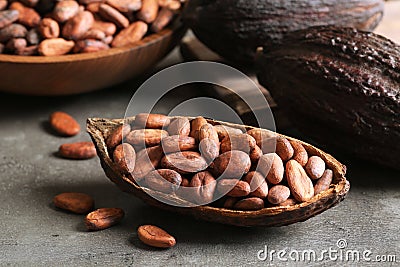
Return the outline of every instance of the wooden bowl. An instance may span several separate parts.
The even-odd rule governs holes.
[[[36,56],[0,55],[0,73],[2,78],[0,84],[0,91],[32,95],[68,95],[82,93],[105,88],[125,81],[141,74],[153,66],[169,53],[178,43],[186,31],[186,27],[179,23],[175,23],[174,25],[159,32],[148,36],[134,45],[120,48],[113,48],[95,53],[77,54],[50,57]]]

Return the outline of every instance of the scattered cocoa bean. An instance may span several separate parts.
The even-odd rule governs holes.
[[[151,225],[143,225],[138,228],[137,233],[140,240],[145,244],[153,247],[162,248],[167,248],[175,246],[176,242],[174,237],[169,234],[165,231],[158,227]]]
[[[92,158],[96,156],[96,150],[94,144],[91,142],[78,142],[74,143],[64,144],[60,146],[58,152],[60,156],[66,158],[71,159],[75,159],[80,160]]]
[[[119,208],[102,208],[94,211],[88,214],[85,218],[85,222],[86,228],[90,231],[94,231],[103,230],[111,227],[119,223],[123,218],[125,214],[123,210]]]
[[[69,193],[63,193],[58,195],[53,198],[53,202],[56,207],[65,210],[75,213],[80,214],[85,214],[93,210],[94,206],[94,202],[93,198],[86,194],[82,193],[79,193],[71,192]]]
[[[79,133],[80,129],[80,125],[78,123],[73,117],[66,113],[65,112],[57,111],[58,112],[54,112],[50,115],[49,122],[51,127],[59,134],[65,136],[73,136]]]

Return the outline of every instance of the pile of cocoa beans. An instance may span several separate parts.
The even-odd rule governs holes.
[[[310,200],[314,196],[330,188],[333,177],[333,171],[326,168],[326,164],[322,158],[316,155],[310,155],[300,141],[286,138],[272,132],[256,128],[235,128],[223,125],[213,125],[202,117],[191,119],[184,117],[170,117],[159,114],[143,114],[136,115],[133,123],[120,125],[106,138],[106,145],[118,171],[139,185],[162,193],[175,195],[192,203],[221,207],[238,210],[257,210],[267,207],[293,205]],[[189,193],[184,188],[190,188]]]
[[[176,13],[180,10],[181,4],[180,0],[65,0],[61,1],[51,0],[0,0],[0,54],[56,56],[71,53],[84,53],[95,52],[108,49],[112,47],[123,47],[140,41],[146,34],[159,32],[167,26],[173,19]]]

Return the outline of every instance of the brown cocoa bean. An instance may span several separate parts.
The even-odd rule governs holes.
[[[107,146],[109,149],[113,149],[118,145],[122,143],[123,139],[123,138],[127,136],[131,130],[131,128],[129,124],[124,124],[119,126],[107,137],[106,142]]]
[[[67,21],[77,15],[79,11],[79,5],[76,1],[72,0],[64,0],[56,3],[56,4],[53,11],[52,16],[55,20],[61,23],[63,23]]]
[[[88,32],[84,33],[86,34],[82,37],[82,41],[83,40],[93,39],[101,41],[105,39],[103,38],[106,38],[106,34],[103,31],[96,29],[91,28]]]
[[[41,20],[41,18],[39,14],[32,8],[27,7],[22,4],[18,2],[13,2],[9,7],[9,9],[13,10],[17,10],[19,11],[18,22],[28,27],[34,27],[38,26]]]
[[[217,184],[217,188],[218,192],[224,195],[232,197],[242,197],[246,196],[250,194],[250,186],[247,182],[239,180],[233,179],[220,179]]]
[[[102,3],[105,1],[103,0],[78,0],[80,4],[85,5],[91,4],[94,3]]]
[[[89,53],[96,52],[109,49],[111,47],[105,43],[101,41],[93,39],[87,39],[83,40],[80,40],[76,42],[73,50],[74,53]]]
[[[196,139],[196,141],[199,141],[199,133],[200,129],[203,125],[208,123],[207,120],[202,117],[197,117],[191,121],[191,129],[190,136]]]
[[[265,178],[261,173],[254,171],[247,173],[246,175],[243,179],[243,181],[247,182],[250,186],[250,196],[255,197],[261,198],[263,199],[267,197],[268,193],[268,185],[266,181],[265,182]]]
[[[263,154],[262,150],[256,145],[250,152],[250,156],[249,154],[252,163],[258,163],[259,160]]]
[[[66,113],[65,112],[57,111],[58,112],[54,112],[50,115],[49,122],[51,127],[59,134],[65,136],[73,136],[79,133],[80,129],[80,125],[78,123],[73,117]]]
[[[249,156],[244,152],[236,150],[226,152],[222,154],[214,160],[210,167],[215,177],[231,178],[232,179],[237,178],[241,178],[242,175],[248,172],[251,166],[251,162]]]
[[[146,184],[150,189],[158,191],[169,194],[177,191],[182,181],[182,179],[181,175],[177,172],[173,170],[169,169],[158,169],[153,171],[152,171],[146,175],[144,179]]]
[[[225,201],[224,202],[223,207],[227,209],[233,209],[234,205],[238,202],[239,198],[231,197],[227,197]]]
[[[106,36],[102,41],[107,44],[110,45],[111,45],[111,44],[113,40],[113,36]]]
[[[231,135],[223,139],[221,143],[221,153],[224,153],[228,151],[235,150],[239,150],[247,153],[251,153],[249,152],[256,147],[256,143],[255,139],[251,136],[247,134],[240,134],[238,135]]]
[[[156,19],[158,12],[159,7],[158,4],[157,0],[142,0],[142,5],[141,9],[137,12],[137,18],[149,24],[153,22]]]
[[[140,0],[106,0],[106,3],[116,9],[121,12],[132,12],[140,10],[140,9],[142,6],[142,1]]]
[[[326,169],[323,174],[321,178],[317,181],[314,187],[314,195],[316,195],[326,190],[328,190],[332,182],[333,178],[333,174],[332,170],[328,169]]]
[[[70,52],[74,46],[75,45],[74,41],[68,41],[62,38],[55,38],[51,39],[47,39],[42,41],[39,45],[38,50],[40,54],[40,55],[47,56],[55,56],[64,55]]]
[[[4,8],[5,10],[8,4],[8,1],[6,0],[0,0],[0,11],[4,10]]]
[[[98,13],[100,8],[100,4],[101,6],[102,2],[95,2],[93,3],[87,4],[86,6],[86,10],[92,12],[94,14]]]
[[[294,150],[293,159],[297,161],[300,165],[304,167],[306,164],[308,160],[308,153],[300,142],[293,140],[289,142],[292,146]]]
[[[247,198],[240,200],[237,202],[235,204],[233,208],[239,210],[250,211],[259,210],[264,208],[264,201],[261,199],[257,197],[250,197],[252,198]]]
[[[198,134],[199,140],[200,141],[204,139],[208,139],[212,140],[217,144],[219,144],[219,141],[218,134],[212,125],[208,123],[206,123],[200,127]]]
[[[201,153],[201,155],[205,158],[208,163],[211,163],[214,159],[218,157],[219,155],[220,147],[218,142],[217,144],[214,140],[210,139],[204,139],[200,141],[199,145],[199,149]]]
[[[181,118],[176,118],[172,119],[167,129],[169,135],[174,135],[189,136],[190,132],[190,122],[187,118],[179,117]]]
[[[169,136],[162,139],[161,144],[163,148],[165,154],[173,153],[182,151],[195,150],[197,147],[197,145],[194,138],[188,136],[172,135],[174,136]]]
[[[279,155],[279,156],[282,160],[283,161],[287,161],[293,157],[294,151],[294,150],[290,143],[287,139],[283,137],[277,136],[278,137],[267,138],[262,140],[262,143],[260,147],[265,155],[267,153],[272,153],[274,152]]]
[[[91,142],[75,142],[77,143],[72,143],[64,144],[59,147],[58,154],[62,157],[70,159],[75,159],[80,160],[87,159],[95,157],[97,153],[94,144]]]
[[[18,0],[21,2],[25,5],[31,7],[36,7],[40,0]]]
[[[143,225],[138,228],[137,233],[140,240],[145,244],[153,247],[162,248],[167,248],[175,246],[176,242],[175,238],[160,228],[152,225]]]
[[[7,43],[5,47],[8,51],[13,51],[20,50],[24,49],[27,45],[27,43],[26,39],[22,38],[11,38]]]
[[[28,46],[21,49],[16,50],[15,53],[18,55],[29,56],[38,55],[38,46],[36,45],[31,45],[33,46]]]
[[[133,177],[140,180],[141,179],[150,172],[154,170],[160,163],[161,160],[163,156],[162,147],[160,146],[154,146],[156,147],[151,147],[143,149],[136,154],[136,159],[135,168],[133,173]]]
[[[42,36],[43,37],[48,39],[51,38],[55,38],[59,37],[60,31],[59,25],[58,25],[57,21],[54,20],[50,18],[45,18],[40,22],[39,27],[39,31]]]
[[[297,204],[297,201],[294,199],[290,198],[285,201],[279,204],[279,206],[292,206]]]
[[[198,152],[188,151],[182,151],[184,152],[179,152],[166,155],[162,158],[161,163],[161,167],[174,170],[181,174],[197,173],[206,169],[208,165],[206,161]]]
[[[287,186],[281,185],[276,185],[272,187],[271,187],[269,191],[267,199],[272,204],[277,205],[284,202],[289,198],[290,194],[290,190]]]
[[[88,11],[82,11],[84,12],[79,12],[73,17],[66,22],[63,28],[62,33],[63,37],[67,39],[76,40],[77,40],[81,39],[84,35],[92,26],[94,22],[94,18],[92,13]]]
[[[85,218],[85,222],[86,228],[90,231],[96,231],[106,229],[111,227],[119,223],[123,218],[125,214],[123,210],[119,208],[102,208],[94,211],[88,214]]]
[[[99,20],[95,20],[93,24],[91,29],[98,30],[102,31],[103,32],[108,36],[112,36],[115,34],[116,30],[117,29],[115,24],[110,22],[107,22]]]
[[[181,2],[178,0],[158,0],[158,3],[160,7],[166,7],[172,10],[176,10],[180,9],[181,5]]]
[[[284,174],[284,165],[280,157],[275,153],[267,153],[269,154],[264,154],[260,159],[257,166],[257,170],[266,177],[268,182],[272,184],[278,184],[283,180]]]
[[[113,22],[116,25],[121,28],[127,28],[129,25],[129,20],[122,14],[116,9],[106,4],[101,4],[99,8],[99,12],[100,16],[106,20]]]
[[[156,129],[140,129],[136,130],[132,130],[126,137],[126,141],[131,144],[137,146],[153,146],[158,145],[160,144],[162,139],[168,136],[168,132],[164,130]]]
[[[27,30],[23,25],[14,23],[14,24],[9,25],[1,29],[0,30],[0,42],[5,43],[9,40],[13,38],[23,38],[26,36],[27,32]]]
[[[182,178],[182,181],[180,186],[183,187],[189,187],[190,185],[190,183],[188,179],[184,178]]]
[[[70,193],[63,193],[58,195],[53,198],[53,202],[56,207],[65,210],[75,213],[80,214],[85,214],[93,210],[94,206],[94,202],[93,198],[86,194],[82,193],[68,192]]]
[[[217,131],[220,142],[221,141],[226,137],[230,135],[236,135],[241,134],[244,132],[240,129],[234,128],[228,126],[220,125],[215,125],[214,128]]]
[[[307,173],[311,179],[319,179],[323,174],[325,170],[325,163],[320,157],[316,156],[313,156],[309,158],[307,164],[305,165],[305,169]]]
[[[19,16],[19,11],[17,10],[7,10],[3,11],[0,11],[0,29],[1,29],[17,21]]]
[[[137,127],[155,129],[162,129],[163,127],[167,127],[170,123],[170,119],[168,116],[161,114],[155,114],[141,113],[137,115],[136,114],[135,119],[134,126]]]
[[[40,43],[41,39],[41,37],[37,28],[32,28],[34,29],[29,30],[27,34],[26,33],[26,38],[29,43],[29,44],[34,45],[38,45]]]
[[[127,143],[123,143],[123,144],[118,145],[115,149],[113,153],[113,159],[114,163],[118,166],[118,169],[124,174],[129,174],[133,172],[135,168],[136,156],[135,150],[134,149],[131,145]]]
[[[264,140],[274,137],[276,137],[276,135],[275,133],[262,129],[256,128],[248,131],[247,130],[247,134],[251,135],[256,141],[257,145],[261,148]]]
[[[148,28],[147,24],[141,21],[133,22],[130,26],[123,30],[118,34],[117,34],[112,42],[112,47],[121,47],[133,44],[141,40],[147,32]]]
[[[303,168],[296,160],[291,160],[286,163],[286,176],[289,187],[292,194],[295,199],[301,202],[309,201],[314,195],[314,191],[313,184],[311,180],[307,175]]]
[[[204,205],[211,203],[213,200],[214,191],[215,191],[217,183],[211,173],[207,171],[203,171],[198,173],[193,176],[190,182],[190,187],[191,187],[195,190],[193,193],[192,197],[195,202],[195,203],[199,204]]]
[[[156,32],[156,33],[161,31],[163,29],[171,22],[174,17],[174,12],[168,8],[162,8],[159,12],[156,19],[154,21],[151,26],[151,31]]]

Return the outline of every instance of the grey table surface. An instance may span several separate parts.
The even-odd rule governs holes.
[[[0,93],[0,265],[37,266],[148,266],[173,266],[177,265],[224,266],[258,265],[289,266],[345,266],[399,265],[400,259],[400,173],[396,171],[346,157],[341,158],[348,166],[348,178],[351,182],[351,190],[346,200],[337,206],[305,222],[278,228],[241,228],[204,222],[149,207],[137,199],[120,191],[105,176],[97,158],[85,161],[72,161],[58,158],[53,154],[61,143],[90,139],[84,131],[74,138],[61,138],[51,134],[46,125],[49,114],[56,110],[63,110],[73,115],[83,126],[87,117],[101,117],[116,118],[123,117],[127,104],[141,81],[131,81],[113,88],[83,95],[64,97],[28,97]],[[93,196],[97,207],[122,207],[126,212],[126,217],[120,225],[100,232],[86,232],[83,223],[83,217],[58,211],[50,203],[55,194],[68,191],[84,192]],[[163,250],[149,248],[139,242],[135,231],[139,225],[148,223],[161,226],[177,238],[177,246],[171,249]],[[302,254],[313,251],[320,257],[324,250],[337,250],[342,254],[352,250],[362,255],[366,250],[366,257],[374,261],[368,262],[364,258],[360,262],[346,261],[346,257],[335,259],[335,255],[324,254],[325,259],[309,261],[300,259]],[[206,92],[185,90],[165,100],[166,105],[160,105],[159,110],[163,111],[168,104],[192,97],[206,95]],[[278,259],[276,253],[273,259],[260,260],[257,255],[264,249],[281,251],[282,259]],[[177,50],[158,67],[169,65],[180,61]],[[389,260],[390,256],[395,254],[397,262],[375,262],[379,258]],[[342,250],[337,247],[347,244]],[[199,113],[205,110],[192,110]]]

